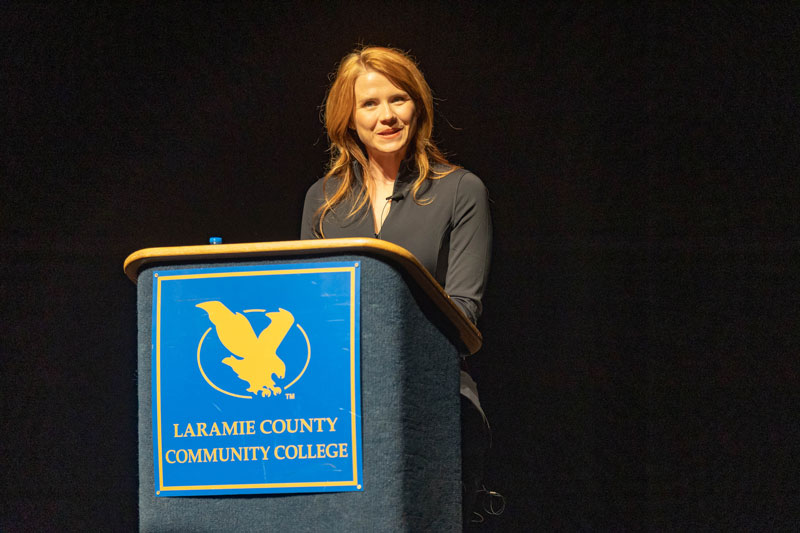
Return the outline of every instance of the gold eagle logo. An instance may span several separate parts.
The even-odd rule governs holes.
[[[195,305],[207,312],[210,320],[216,327],[218,337],[222,345],[233,354],[221,361],[231,367],[236,373],[238,377],[249,384],[248,392],[265,396],[280,395],[283,390],[274,383],[273,374],[280,379],[285,378],[285,364],[278,356],[276,351],[295,322],[291,312],[279,308],[278,312],[268,312],[264,314],[272,321],[257,337],[248,319],[240,313],[231,311],[219,301],[209,301]]]

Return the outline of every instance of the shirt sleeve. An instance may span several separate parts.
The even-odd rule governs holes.
[[[322,190],[321,183],[318,181],[308,189],[304,204],[300,234],[300,240],[321,238],[316,232],[315,215],[318,209],[322,204]]]
[[[488,278],[491,250],[492,231],[488,192],[480,179],[472,173],[466,173],[459,181],[453,204],[452,223],[445,290],[451,298],[464,312],[472,322],[476,322],[482,311],[482,298]]]

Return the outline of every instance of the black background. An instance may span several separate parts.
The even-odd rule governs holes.
[[[2,390],[2,530],[132,530],[137,524],[135,286],[122,274],[122,260],[138,248],[202,243],[217,234],[227,243],[296,239],[305,189],[322,174],[327,157],[320,108],[335,63],[358,43],[393,45],[416,55],[437,99],[436,139],[453,160],[482,176],[492,195],[495,236],[493,267],[481,328],[486,346],[470,363],[495,431],[488,485],[508,498],[507,512],[483,525],[486,531],[606,529],[797,529],[800,525],[798,398],[800,221],[798,215],[800,9],[794,3],[734,9],[718,6],[503,4],[476,2],[384,4],[308,2],[270,5],[4,6],[0,20],[2,47],[1,308]]]

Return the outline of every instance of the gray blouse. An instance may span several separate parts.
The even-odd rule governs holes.
[[[410,251],[444,288],[447,293],[472,322],[476,322],[482,310],[481,301],[487,280],[491,250],[491,222],[487,190],[479,178],[465,169],[458,169],[442,178],[427,180],[418,193],[418,198],[424,205],[414,201],[410,189],[416,174],[414,167],[402,165],[394,186],[391,206],[378,235],[374,230],[374,218],[369,203],[350,218],[346,217],[354,201],[353,197],[346,199],[324,217],[323,226],[325,238],[376,237],[396,244]],[[307,192],[302,219],[301,239],[319,238],[314,215],[323,202],[323,180],[319,179]],[[332,178],[326,188],[331,195],[337,188],[336,178]],[[356,165],[356,177],[361,182],[362,176],[360,166]]]

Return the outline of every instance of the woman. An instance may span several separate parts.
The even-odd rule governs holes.
[[[431,90],[413,60],[398,49],[366,47],[349,54],[341,62],[325,102],[325,123],[330,141],[331,158],[328,173],[309,189],[305,200],[301,238],[375,237],[393,242],[410,251],[431,273],[471,321],[476,322],[482,310],[481,303],[490,261],[491,227],[487,191],[477,176],[448,162],[432,141],[433,119],[433,100]],[[472,486],[465,494],[465,511],[471,507],[482,467],[466,465],[468,454],[482,463],[482,451],[468,451],[486,439],[486,435],[470,435],[462,429],[462,453],[465,486]],[[462,392],[479,408],[475,383],[462,371]],[[465,422],[465,409],[475,411],[462,398],[462,427],[475,425],[474,419]]]
[[[432,141],[433,119],[433,100],[431,90],[415,64],[406,54],[394,49],[367,47],[346,56],[341,63],[325,102],[325,122],[330,142],[331,160],[327,174],[310,188],[305,201],[301,238],[376,237],[393,242],[409,250],[431,273],[471,321],[478,320],[490,260],[491,228],[487,191],[477,176],[448,162]]]

